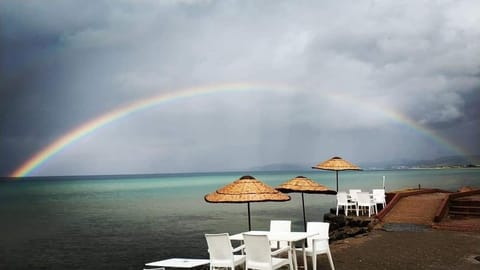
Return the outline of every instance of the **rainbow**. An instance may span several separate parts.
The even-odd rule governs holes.
[[[384,105],[375,102],[370,99],[361,99],[343,94],[335,93],[331,93],[328,97],[335,100],[335,102],[349,102],[352,108],[356,107],[360,104],[362,105],[362,109],[371,111],[377,114],[383,115],[388,118],[393,120],[398,123],[430,139],[450,152],[454,153],[461,156],[468,156],[472,155],[468,151],[439,135],[435,131],[424,126],[406,115]]]
[[[181,90],[167,92],[156,96],[131,103],[112,111],[108,112],[81,125],[65,134],[33,155],[25,162],[11,173],[9,177],[25,177],[30,175],[50,159],[68,146],[80,140],[84,137],[113,122],[124,118],[130,114],[148,109],[158,105],[183,99],[220,93],[255,91],[291,91],[294,89],[283,85],[256,83],[229,83],[231,84],[210,85],[199,87],[188,88]],[[391,109],[374,104],[370,102],[349,96],[335,94],[326,94],[326,96],[344,102],[352,102],[357,108],[360,104],[363,108],[372,110],[376,113],[380,113],[394,120],[399,123],[415,130],[451,151],[462,156],[467,156],[466,151],[435,133],[435,132],[419,124],[412,119]]]
[[[285,86],[272,84],[252,83],[232,83],[228,84],[210,85],[199,87],[194,87],[176,91],[172,91],[149,98],[137,101],[104,114],[81,125],[62,136],[35,154],[9,175],[12,177],[22,177],[29,176],[35,170],[65,148],[108,124],[125,117],[133,113],[148,109],[155,106],[165,103],[183,99],[205,95],[209,95],[220,92],[235,92],[258,91],[265,91],[269,90],[282,91],[288,90]]]

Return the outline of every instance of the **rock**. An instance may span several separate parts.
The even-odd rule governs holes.
[[[324,221],[330,223],[330,230],[335,230],[342,227],[346,226],[347,222],[346,217],[342,215],[340,215],[338,216],[333,214],[327,213],[328,214],[324,214]]]
[[[352,217],[347,219],[347,225],[351,227],[367,227],[371,221],[370,219],[366,219],[354,217]]]
[[[334,214],[331,209],[330,213],[324,213],[324,222],[330,222],[330,234],[329,232],[330,241],[334,241],[341,240],[352,237],[358,237],[366,235],[373,227],[374,223],[372,219],[364,217],[338,215],[338,216]]]
[[[344,234],[348,237],[354,237],[358,235],[368,233],[368,228],[364,227],[350,227],[345,229]]]
[[[324,222],[328,222],[333,219],[334,219],[335,215],[336,214],[329,213],[325,213],[323,217]]]
[[[347,238],[347,236],[343,231],[337,230],[339,231],[333,231],[330,235],[330,240],[333,241],[341,240]]]

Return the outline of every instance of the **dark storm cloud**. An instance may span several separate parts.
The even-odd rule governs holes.
[[[120,173],[239,169],[271,163],[314,163],[333,155],[344,155],[348,159],[363,161],[382,159],[387,151],[392,158],[428,157],[453,153],[429,139],[411,132],[382,110],[393,110],[408,117],[474,153],[478,151],[478,96],[480,77],[480,36],[479,23],[480,5],[475,1],[431,1],[415,2],[381,1],[362,2],[286,1],[126,1],[59,1],[49,2],[23,1],[3,1],[0,5],[0,58],[2,75],[0,79],[0,129],[1,133],[0,150],[2,161],[0,173],[7,174],[38,150],[75,127],[97,116],[134,101],[188,87],[233,82],[274,82],[295,89],[287,93],[273,91],[266,93],[250,92],[190,98],[135,114],[116,122],[72,145],[44,165],[38,174]]]

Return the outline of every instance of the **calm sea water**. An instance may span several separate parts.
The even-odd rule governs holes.
[[[243,173],[212,173],[157,176],[105,177],[99,178],[80,177],[72,179],[52,178],[26,179],[14,181],[0,182],[0,269],[142,269],[144,263],[172,257],[208,258],[203,234],[207,233],[224,232],[235,233],[247,230],[247,204],[211,204],[204,201],[203,196],[241,177]],[[439,170],[410,170],[343,172],[339,173],[339,189],[358,188],[368,190],[382,187],[382,176],[386,177],[386,191],[414,187],[432,187],[455,191],[462,186],[480,186],[480,169],[444,169]],[[301,194],[292,193],[290,202],[251,203],[252,229],[268,229],[270,219],[290,219],[294,230],[302,230]],[[305,172],[262,172],[250,174],[273,187],[299,175],[304,175],[335,190],[335,172],[313,171]],[[335,206],[335,196],[305,194],[307,221],[322,221],[324,213]]]

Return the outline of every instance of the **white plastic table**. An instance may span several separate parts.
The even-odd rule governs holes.
[[[154,267],[175,268],[193,268],[208,264],[209,263],[209,259],[200,259],[180,258],[170,258],[172,259],[167,259],[159,261],[152,262],[150,263],[146,263],[145,266],[150,267]]]
[[[302,244],[302,249],[304,261],[304,270],[308,270],[307,267],[305,249],[305,240],[309,237],[317,235],[319,233],[295,232],[281,232],[259,231],[250,231],[245,233],[267,235],[268,239],[274,241],[287,241],[290,245],[290,250],[294,265],[294,269],[298,269],[296,254],[295,243],[300,241]],[[238,233],[230,236],[230,240],[243,241],[243,233]]]

